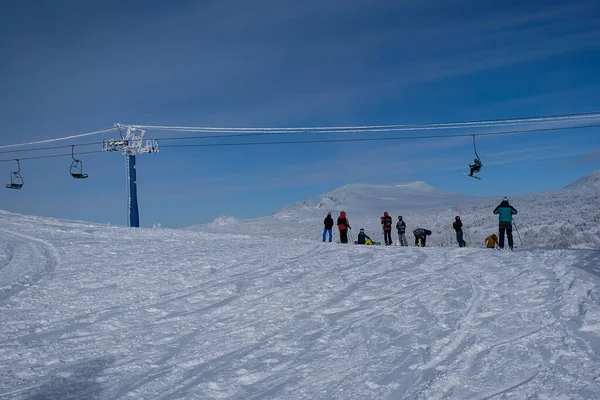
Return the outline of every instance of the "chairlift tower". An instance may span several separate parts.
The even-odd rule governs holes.
[[[158,152],[158,142],[155,140],[145,140],[145,146],[143,138],[145,131],[133,126],[126,126],[116,123],[115,125],[121,133],[121,139],[103,139],[103,151],[121,151],[126,158],[127,187],[128,189],[128,222],[130,227],[139,227],[139,217],[136,176],[136,155],[140,154],[153,153]],[[126,133],[124,137],[121,130],[126,127]]]

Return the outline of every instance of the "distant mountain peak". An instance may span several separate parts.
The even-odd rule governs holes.
[[[400,208],[404,210],[435,206],[439,206],[463,200],[470,197],[449,191],[439,190],[422,181],[411,181],[389,184],[352,183],[344,185],[324,194],[284,207],[278,214],[287,214],[297,211],[303,212],[312,211],[341,211],[364,212],[376,210],[384,211]]]
[[[582,189],[591,188],[595,189],[600,188],[600,169],[599,169],[579,179],[566,187],[568,189]]]
[[[426,190],[431,191],[436,190],[435,188],[422,181],[415,181],[411,182],[401,183],[395,185],[396,187],[403,188],[410,188],[420,190]]]

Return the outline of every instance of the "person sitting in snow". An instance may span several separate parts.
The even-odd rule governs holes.
[[[361,245],[372,245],[373,243],[371,239],[368,235],[365,234],[364,229],[365,228],[361,228],[359,233],[358,235],[358,239],[356,242],[356,244]]]
[[[432,231],[422,228],[418,228],[413,231],[413,233],[415,237],[415,246],[419,247],[419,240],[421,243],[421,247],[426,247],[426,237],[432,234]]]
[[[497,246],[499,246],[498,238],[496,234],[492,234],[484,239],[484,242],[486,246],[486,248],[494,248]]]

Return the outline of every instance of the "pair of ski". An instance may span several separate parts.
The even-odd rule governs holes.
[[[474,178],[480,180],[481,180],[481,178],[477,176],[473,175],[470,175],[467,173],[459,171],[459,173],[469,177]]]

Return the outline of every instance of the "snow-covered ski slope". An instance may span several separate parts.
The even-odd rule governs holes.
[[[600,252],[596,250],[526,248],[511,252],[479,248],[362,246],[321,243],[318,239],[259,237],[255,235],[212,234],[187,230],[131,229],[0,213],[0,399],[495,399],[596,399],[600,391]]]
[[[380,221],[383,212],[387,211],[394,217],[394,226],[398,216],[402,215],[407,225],[407,237],[409,241],[413,240],[412,231],[419,227],[430,229],[433,233],[427,242],[433,246],[456,246],[456,240],[452,224],[456,215],[461,216],[465,238],[470,246],[481,247],[485,237],[498,231],[498,216],[491,214],[502,198],[489,198],[466,196],[456,193],[438,190],[422,182],[412,182],[398,185],[379,185],[357,184],[347,185],[317,197],[284,208],[278,212],[265,217],[241,221],[233,216],[220,217],[209,224],[193,226],[188,229],[207,232],[240,233],[265,236],[320,239],[325,216],[330,210],[335,220],[341,210],[346,210],[355,238],[360,228],[365,228],[366,233],[377,241],[384,242]],[[515,219],[515,245],[521,247],[577,248],[600,249],[600,169],[563,189],[550,192],[509,197],[511,203],[519,212]],[[334,228],[334,236],[338,241],[337,232]],[[397,237],[394,229],[393,238]]]

